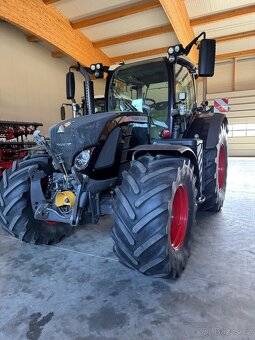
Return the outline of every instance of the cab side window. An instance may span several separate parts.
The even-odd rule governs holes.
[[[193,77],[189,72],[187,68],[178,64],[175,64],[175,99],[177,103],[179,100],[179,93],[184,92],[186,93],[186,105],[187,111],[193,110],[192,109],[196,101],[195,97],[194,84]]]

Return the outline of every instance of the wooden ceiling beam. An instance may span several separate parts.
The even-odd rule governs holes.
[[[248,50],[244,50],[232,52],[230,53],[220,54],[216,56],[216,61],[219,61],[229,59],[238,58],[248,56],[255,55],[255,49],[250,49]]]
[[[27,41],[30,42],[36,42],[40,40],[40,38],[34,35],[28,35],[27,37]]]
[[[149,56],[153,56],[163,54],[167,54],[168,47],[162,47],[164,48],[160,48],[133,53],[130,54],[117,56],[110,59],[111,63],[114,63],[129,60],[141,58]],[[238,51],[224,54],[220,54],[216,56],[216,61],[234,58],[244,57],[243,56],[255,55],[255,49],[249,49],[251,50]]]
[[[113,38],[106,39],[99,41],[93,43],[94,47],[100,48],[103,47],[127,42],[135,40],[142,39],[149,37],[166,33],[171,32],[173,32],[173,28],[169,25],[165,25],[163,26],[162,26],[133,33]],[[255,30],[251,31],[248,31],[234,34],[230,35],[221,36],[213,39],[216,39],[217,43],[221,43],[226,41],[245,38],[251,37],[255,35]]]
[[[195,37],[193,30],[190,24],[190,20],[185,5],[184,0],[177,0],[173,1],[165,0],[159,0],[169,20],[169,21],[172,26],[179,41],[184,47],[190,43]],[[198,53],[196,47],[194,45],[189,54],[189,58],[196,64],[198,60]]]
[[[122,55],[110,58],[111,63],[114,63],[128,60],[142,58],[144,57],[157,55],[165,53],[166,55],[168,47],[162,47],[164,48],[160,48],[138,52],[125,55]]]
[[[45,6],[44,2],[40,0],[20,0],[17,6],[17,0],[9,0],[7,1],[0,1],[0,17],[9,22],[25,30],[56,47],[67,55],[85,65],[89,65],[93,63],[101,62],[107,65],[110,63],[110,59],[101,51],[93,46],[92,42],[80,32],[73,30],[69,21],[53,6]]]
[[[236,17],[248,14],[255,12],[255,5],[249,5],[251,6],[247,6],[230,10],[222,12],[216,13],[201,17],[192,19],[190,21],[191,26],[199,26],[213,22],[219,21],[232,18],[232,17]]]
[[[236,64],[237,66],[236,58],[233,58],[232,73],[232,91],[236,91],[236,72],[237,74],[236,70],[237,72],[236,68],[237,70]]]
[[[118,44],[134,40],[141,39],[165,33],[172,32],[173,29],[170,24],[158,27],[128,34],[98,41],[93,43],[93,46],[97,48]],[[208,23],[214,21],[222,20],[231,17],[240,15],[249,14],[255,11],[255,6],[251,5],[242,8],[238,10],[237,9],[214,14],[207,16],[201,17],[198,19],[192,19],[190,22],[191,26],[195,26]],[[255,35],[250,32],[245,32],[239,33],[235,35],[224,36],[216,38],[217,42],[220,43],[229,40],[248,37]],[[40,39],[35,36],[29,36],[27,40],[30,42],[38,41]],[[147,10],[151,6],[157,6],[157,1],[153,1],[153,3],[147,3]],[[59,0],[45,0],[44,3],[50,3],[61,1]],[[131,8],[131,10],[134,6],[125,8],[118,11],[126,11]],[[92,20],[105,15],[107,14],[103,14],[96,17]],[[73,24],[73,26],[80,23],[78,22]]]
[[[162,26],[133,33],[102,40],[93,43],[93,47],[99,48],[127,42],[135,40],[142,39],[153,36],[162,34],[167,33],[173,32],[173,28],[169,25],[166,25]],[[229,35],[221,36],[214,38],[217,42],[218,43],[222,43],[226,41],[227,41],[252,37],[255,35],[255,30],[251,30],[253,31],[248,31]],[[33,42],[41,40],[36,36],[34,35],[30,35],[26,37],[28,42]]]
[[[145,38],[170,32],[173,32],[173,29],[170,24],[158,27],[137,32],[120,36],[114,38],[106,39],[99,41],[93,43],[94,47],[100,48],[103,47],[122,43],[131,41]]]
[[[64,56],[65,54],[65,53],[59,50],[55,50],[57,51],[52,51],[51,54],[52,57],[55,58],[59,58]]]
[[[47,5],[55,3],[61,1],[59,0],[43,0],[43,2]]]
[[[213,39],[215,39],[217,43],[221,43],[232,40],[241,39],[251,37],[255,35],[255,30],[251,30],[253,31],[248,31],[234,34],[222,36],[215,38]]]
[[[109,11],[103,13],[99,15],[91,17],[86,17],[77,21],[72,23],[72,27],[75,29],[78,29],[105,22],[120,18],[145,11],[160,7],[160,4],[158,0],[145,0],[141,1],[137,4],[130,6],[126,6],[117,10]]]

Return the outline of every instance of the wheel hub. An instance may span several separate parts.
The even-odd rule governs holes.
[[[184,186],[180,185],[177,189],[175,193],[172,205],[172,216],[170,228],[170,238],[171,246],[176,250],[180,249],[182,247],[186,233],[188,217],[188,195],[186,190]]]

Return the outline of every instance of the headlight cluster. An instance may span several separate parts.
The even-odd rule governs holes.
[[[103,65],[102,63],[98,63],[96,64],[92,64],[90,65],[90,69],[94,74],[96,78],[103,78],[104,68],[103,70]]]
[[[168,58],[171,63],[173,63],[177,60],[176,59],[177,56],[182,54],[184,50],[182,45],[180,44],[177,45],[168,47]]]
[[[92,152],[94,148],[90,149],[84,150],[78,154],[75,158],[74,164],[75,168],[79,171],[84,170],[87,166],[91,157]]]

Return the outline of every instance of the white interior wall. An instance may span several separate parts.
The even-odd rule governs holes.
[[[250,90],[255,89],[255,58],[253,57],[238,59],[236,61],[235,81],[233,84],[233,79],[234,75],[233,70],[233,61],[229,60],[222,62],[217,62],[215,66],[215,73],[212,78],[208,78],[207,85],[207,93],[229,92],[234,90],[237,91]]]
[[[207,99],[209,99],[209,104],[212,105],[215,98],[228,98],[229,102],[230,110],[227,114],[228,120],[232,131],[229,135],[228,141],[229,147],[229,156],[255,156],[255,138],[253,128],[255,121],[255,57],[236,59],[235,69],[234,73],[234,61],[230,60],[217,63],[215,67],[215,76],[207,79]]]
[[[105,79],[96,79],[92,82],[94,82],[94,95],[97,96],[104,96],[105,94],[105,83],[106,83]]]
[[[197,104],[199,107],[202,102],[204,98],[202,97],[204,97],[203,93],[204,89],[203,82],[204,81],[203,78],[198,78],[196,82],[196,94]]]
[[[232,63],[231,61],[227,61],[223,63],[216,63],[215,68],[214,76],[212,77],[208,77],[207,80],[207,91],[208,93],[233,91],[232,90],[232,79],[233,74],[232,69]]]
[[[229,60],[224,61],[216,63],[214,76],[206,78],[207,86],[207,94],[211,94],[215,93],[219,94],[221,92],[232,92],[233,90],[238,91],[255,90],[255,57],[250,57],[248,58],[237,59],[236,63],[235,84],[233,81],[234,74],[233,71],[233,61]],[[197,85],[197,101],[199,106],[203,99],[203,78],[198,78]]]
[[[238,91],[247,90],[251,90],[255,89],[255,58],[252,58],[248,59],[242,59],[238,61],[237,60],[236,69],[236,73],[237,75],[235,85],[235,90]]]
[[[52,125],[60,120],[60,106],[63,102],[67,102],[65,95],[66,91],[65,86],[65,75],[70,65],[63,59],[55,59],[51,57],[50,52],[46,47],[39,43],[31,43],[27,42],[25,33],[19,30],[15,27],[3,21],[0,24],[0,52],[0,120],[43,122],[44,126],[41,130],[47,134],[48,128]],[[83,93],[83,77],[78,73],[76,73],[76,97],[78,103]],[[95,95],[99,95],[104,94],[104,80],[95,80]],[[67,118],[72,116],[70,109],[67,113]]]

